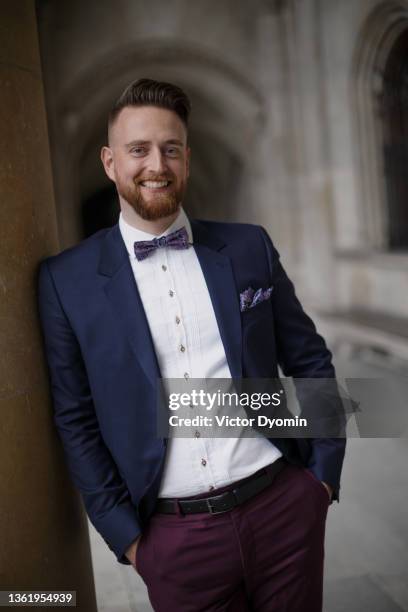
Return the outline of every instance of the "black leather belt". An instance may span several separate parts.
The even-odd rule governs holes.
[[[269,486],[273,481],[276,476],[287,464],[285,459],[281,457],[268,466],[257,472],[251,477],[247,479],[241,484],[235,482],[234,488],[218,495],[199,499],[168,499],[162,498],[158,500],[155,508],[155,512],[169,514],[177,514],[204,513],[219,514],[229,511],[245,502],[253,497]]]

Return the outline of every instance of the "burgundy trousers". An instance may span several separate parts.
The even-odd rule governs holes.
[[[136,566],[147,587],[151,604],[156,612],[248,612],[322,612],[324,545],[325,522],[329,503],[328,491],[306,468],[287,465],[267,488],[240,506],[221,514],[154,514],[142,536],[137,551]],[[234,487],[229,486],[214,490],[212,496]]]

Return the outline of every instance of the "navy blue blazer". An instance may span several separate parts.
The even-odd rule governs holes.
[[[39,307],[54,406],[54,420],[61,439],[72,480],[80,492],[89,518],[121,563],[129,564],[124,552],[144,528],[155,506],[166,452],[166,441],[156,436],[156,385],[160,372],[149,328],[124,242],[117,224],[109,229],[103,229],[77,245],[41,262],[39,278]],[[274,378],[278,376],[278,363],[285,376],[304,378],[333,378],[334,374],[330,353],[310,318],[306,315],[280,262],[278,254],[265,230],[261,226],[192,220],[194,245],[209,291],[232,377]],[[309,468],[319,480],[323,480],[335,488],[333,499],[339,500],[340,477],[345,449],[345,439],[277,439],[271,439],[289,461]],[[241,313],[239,296],[247,287],[266,288],[272,285],[274,289],[269,299]]]

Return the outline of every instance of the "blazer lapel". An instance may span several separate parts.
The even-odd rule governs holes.
[[[211,299],[232,377],[237,378],[242,378],[242,339],[241,320],[239,300],[230,258],[220,251],[226,246],[224,242],[213,236],[202,223],[192,220],[191,224],[194,240],[193,245],[203,271]]]
[[[101,253],[98,272],[108,277],[108,280],[104,287],[107,296],[113,307],[118,322],[127,338],[134,353],[141,366],[154,388],[160,375],[159,367],[149,327],[126,248],[122,238],[118,223],[106,233]]]
[[[160,371],[150,331],[127,251],[120,232],[119,225],[115,224],[106,234],[102,248],[98,271],[101,275],[109,277],[104,289],[114,309],[118,322],[127,338],[134,353],[146,375],[155,388]],[[203,271],[211,299],[232,377],[242,378],[242,337],[239,301],[230,258],[221,252],[226,245],[207,230],[203,224],[197,221],[191,221],[194,241],[193,245]]]

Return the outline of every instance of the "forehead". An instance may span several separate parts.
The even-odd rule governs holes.
[[[125,107],[119,114],[110,130],[110,138],[116,144],[124,144],[130,141],[137,140],[152,141],[152,142],[176,139],[186,142],[187,138],[187,131],[182,121],[175,112],[170,110],[151,106],[141,106],[139,107]]]

